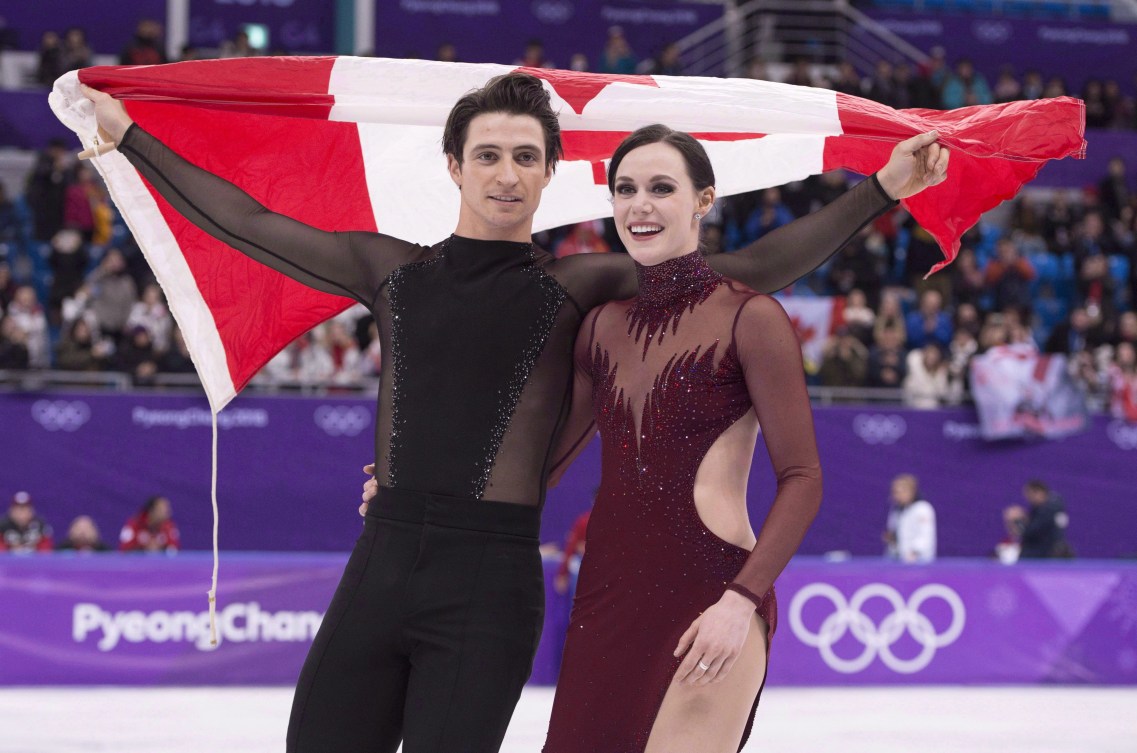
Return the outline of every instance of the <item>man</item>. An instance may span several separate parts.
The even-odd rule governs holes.
[[[450,174],[462,205],[454,235],[430,248],[374,233],[326,233],[270,212],[234,186],[189,164],[135,125],[114,99],[88,88],[100,128],[162,196],[189,220],[243,253],[316,289],[354,298],[373,311],[388,366],[381,374],[376,443],[377,501],[367,506],[365,527],[301,674],[289,727],[288,751],[392,751],[402,742],[407,753],[497,751],[528,674],[542,626],[544,596],[537,535],[551,451],[568,410],[575,333],[588,309],[636,294],[637,280],[632,259],[619,254],[587,254],[555,259],[531,245],[533,217],[561,153],[559,124],[541,80],[522,73],[499,77],[461,98],[450,113],[442,142]],[[948,154],[926,133],[900,144],[884,170],[825,209],[736,254],[715,256],[712,267],[763,291],[777,290],[821,263],[866,223],[901,199],[945,179]]]
[[[24,491],[19,491],[13,497],[6,517],[0,520],[0,552],[9,552],[17,554],[24,554],[36,552],[50,552],[54,548],[51,527],[37,514],[30,495]]]
[[[917,478],[911,474],[900,474],[893,479],[891,487],[892,506],[889,515],[884,539],[889,557],[908,564],[922,564],[934,561],[936,556],[937,538],[934,507],[920,494]]]
[[[1059,495],[1051,491],[1048,485],[1041,480],[1033,479],[1024,484],[1023,495],[1029,506],[1029,511],[1018,505],[1011,506],[1005,511],[1004,518],[1009,528],[1017,533],[1021,548],[1018,559],[1068,558],[1074,555],[1067,541],[1065,532],[1068,525],[1068,518],[1063,501]]]

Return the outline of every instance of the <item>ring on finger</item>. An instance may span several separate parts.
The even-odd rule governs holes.
[[[705,672],[710,670],[710,665],[703,662],[704,661],[699,661],[698,663],[698,667]]]

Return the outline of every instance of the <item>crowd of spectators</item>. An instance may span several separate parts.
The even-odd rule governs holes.
[[[1086,102],[1086,127],[1092,129],[1137,130],[1137,100],[1125,93],[1117,79],[1105,76],[1086,80],[1079,91],[1071,90],[1062,76],[1044,73],[1034,69],[1018,72],[1013,65],[1003,65],[991,80],[984,72],[977,70],[969,58],[961,57],[949,63],[945,49],[937,46],[933,48],[927,62],[919,66],[904,62],[878,61],[871,73],[862,74],[849,62],[840,63],[834,68],[810,65],[806,59],[798,60],[782,81],[793,84],[826,88],[872,100],[898,109],[915,108],[950,110],[962,107],[1067,96],[1077,97]],[[747,77],[772,81],[768,66],[760,60],[754,60],[747,69]]]
[[[811,276],[790,288],[793,295],[837,296],[843,302],[815,373],[808,375],[813,384],[835,387],[886,387],[902,389],[905,402],[915,407],[935,407],[959,402],[967,395],[970,359],[1000,345],[1031,344],[1041,352],[1068,354],[1071,373],[1082,385],[1093,408],[1107,408],[1129,420],[1137,420],[1134,354],[1137,343],[1137,264],[1137,198],[1129,192],[1123,159],[1115,158],[1099,185],[1082,190],[1060,191],[1047,198],[1028,193],[1014,202],[1002,218],[982,221],[964,235],[957,261],[926,280],[923,275],[942,257],[933,239],[901,208],[878,218]],[[720,226],[711,230],[707,251],[732,251],[832,200],[846,189],[846,176],[837,171],[779,188],[727,198],[710,218]]]
[[[1064,78],[1053,71],[1026,70],[1018,72],[1013,65],[1004,65],[997,71],[979,71],[966,56],[949,61],[945,48],[933,47],[925,64],[879,60],[872,71],[858,71],[849,61],[834,65],[814,65],[806,58],[795,60],[788,73],[778,79],[786,83],[826,88],[866,98],[897,108],[953,109],[965,106],[1064,96],[1078,96],[1085,102],[1087,128],[1137,129],[1137,103],[1109,73],[1085,81],[1078,92],[1071,90]],[[644,56],[633,49],[620,26],[609,26],[600,45],[590,54],[581,50],[558,62],[549,58],[539,37],[528,40],[513,64],[537,68],[562,68],[610,74],[652,74],[676,76],[685,75],[680,46],[672,41]],[[93,64],[94,53],[82,28],[74,26],[63,31],[45,31],[41,39],[35,81],[49,87],[61,74]],[[131,41],[117,55],[122,65],[167,63],[162,25],[154,19],[140,20]],[[283,50],[255,48],[245,30],[239,30],[215,49],[203,50],[190,45],[183,46],[176,60],[195,60],[209,55],[224,58],[287,53]],[[502,62],[464,59],[454,41],[443,41],[435,50],[436,61]],[[745,77],[773,80],[766,62],[756,57],[746,68]],[[385,49],[381,54],[391,56],[400,54]]]
[[[47,553],[54,551],[97,552],[111,551],[111,546],[105,543],[94,520],[88,515],[77,516],[68,527],[66,537],[57,543],[52,526],[37,512],[30,493],[18,490],[12,497],[5,516],[0,519],[0,553],[19,554]],[[124,523],[119,536],[118,551],[175,554],[180,548],[180,535],[172,516],[172,507],[168,498],[160,495],[149,499],[139,510]]]
[[[1002,223],[984,221],[966,233],[956,262],[925,281],[924,274],[942,257],[934,241],[900,208],[875,220],[814,274],[790,288],[789,295],[837,297],[843,304],[811,382],[822,386],[899,388],[912,407],[936,407],[965,399],[970,358],[1000,344],[1033,343],[1043,352],[1069,354],[1072,371],[1096,405],[1137,421],[1137,349],[1136,198],[1129,192],[1125,163],[1118,157],[1097,186],[1081,191],[1059,191],[1046,201],[1027,195],[1017,200]],[[161,373],[192,373],[187,348],[145,261],[115,216],[97,176],[54,143],[41,154],[28,180],[26,229],[47,252],[43,276],[15,281],[12,267],[0,252],[0,369],[44,369],[127,372],[138,385],[152,384]],[[382,360],[374,323],[363,307],[355,307],[295,341],[267,365],[260,379],[285,384],[354,385],[379,373]],[[720,200],[705,222],[704,252],[729,253],[840,196],[849,186],[849,176],[835,171],[795,183]],[[554,255],[623,251],[611,221],[593,221],[540,233],[535,240]]]
[[[1018,199],[1008,218],[982,222],[966,234],[956,262],[926,281],[923,275],[942,257],[934,240],[901,209],[878,218],[814,274],[792,287],[791,295],[832,296],[843,303],[810,381],[821,386],[896,388],[910,406],[930,408],[966,399],[969,361],[999,344],[1032,343],[1044,352],[1070,354],[1071,371],[1096,405],[1137,421],[1137,244],[1137,204],[1123,159],[1115,158],[1098,186]],[[154,383],[162,373],[191,373],[193,369],[185,343],[142,256],[116,216],[104,186],[87,166],[76,163],[62,142],[52,142],[39,156],[27,181],[26,210],[0,192],[0,368],[127,372],[139,386]],[[847,62],[831,69],[798,61],[784,78],[789,83],[828,87],[898,107],[940,108],[1063,95],[1067,89],[1060,78],[1003,69],[992,84],[964,58],[949,66],[944,50],[937,48],[921,69],[881,62],[864,77]],[[261,380],[348,387],[380,373],[382,359],[374,323],[359,306],[297,339],[265,367]],[[835,199],[849,188],[849,176],[838,170],[788,185],[722,199],[704,223],[703,252],[729,253]],[[637,57],[620,27],[610,27],[594,58],[578,52],[569,62],[569,68],[620,74],[649,72],[682,75],[678,46],[667,45],[650,58]],[[556,255],[623,251],[611,222],[593,221],[538,234],[537,243]],[[1134,108],[1113,80],[1086,84],[1087,125],[1124,128],[1133,125]],[[80,28],[45,34],[40,68],[47,79],[90,62],[91,51]],[[164,63],[161,24],[144,19],[121,55],[122,63]],[[33,274],[17,274],[6,251],[22,231],[39,243],[47,263]],[[539,39],[531,39],[514,62],[531,67],[554,67]],[[262,55],[242,32],[217,52],[224,56]],[[455,44],[443,43],[437,50],[438,60],[461,60]],[[752,78],[768,78],[766,64],[755,60],[747,70]],[[182,58],[198,57],[197,50],[185,49]]]

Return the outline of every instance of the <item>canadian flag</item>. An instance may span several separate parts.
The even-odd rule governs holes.
[[[817,374],[823,359],[824,345],[843,318],[844,298],[801,296],[789,295],[778,298],[793,326],[801,346],[804,366],[807,373]]]
[[[89,146],[95,137],[94,110],[78,89],[81,82],[121,98],[136,122],[194,163],[234,183],[274,211],[326,230],[377,230],[415,243],[436,243],[456,227],[459,196],[447,174],[440,143],[447,112],[461,95],[514,67],[345,57],[217,59],[158,66],[86,68],[61,77],[49,98],[54,112]],[[565,155],[535,217],[535,231],[610,215],[603,163],[626,135],[642,125],[659,122],[695,134],[707,148],[715,168],[720,196],[778,185],[841,166],[868,175],[884,165],[895,143],[935,127],[953,152],[947,181],[904,202],[916,219],[938,239],[948,262],[954,257],[960,236],[985,211],[1015,194],[1050,159],[1084,155],[1084,106],[1071,97],[945,111],[894,109],[831,91],[753,80],[644,76],[614,76],[551,70],[524,69],[545,80],[562,126]],[[349,300],[314,291],[244,257],[183,220],[117,152],[95,160],[114,199],[166,292],[215,411],[220,410],[276,352],[301,333],[352,304]]]

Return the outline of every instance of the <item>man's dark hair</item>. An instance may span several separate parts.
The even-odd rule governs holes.
[[[608,172],[608,184],[610,191],[614,193],[616,175],[619,165],[627,154],[636,148],[656,143],[665,143],[677,149],[683,158],[696,191],[701,191],[716,184],[712,165],[704,148],[698,141],[687,133],[674,130],[662,124],[654,124],[640,128],[625,138],[613,153]]]
[[[1050,488],[1046,483],[1038,479],[1031,479],[1025,483],[1025,488],[1030,491],[1048,495],[1050,494]]]
[[[563,152],[561,142],[559,121],[551,105],[550,97],[541,80],[529,74],[514,72],[491,78],[483,88],[476,89],[461,97],[451,110],[444,130],[443,141],[444,154],[452,155],[461,165],[469,124],[476,116],[489,113],[503,113],[533,117],[539,122],[545,135],[545,165],[554,169]]]

